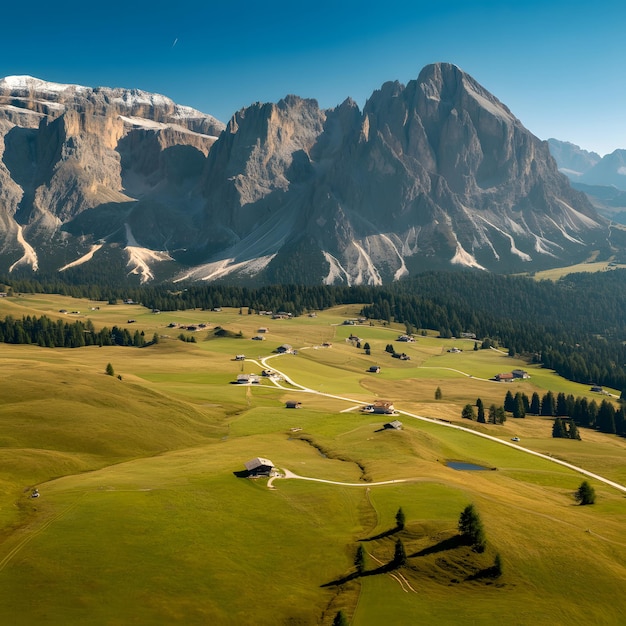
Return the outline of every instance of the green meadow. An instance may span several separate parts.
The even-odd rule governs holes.
[[[626,501],[624,492],[592,478],[597,504],[579,507],[572,496],[585,476],[556,463],[446,425],[401,414],[402,430],[384,430],[385,416],[362,413],[359,407],[378,399],[391,400],[399,411],[463,426],[505,441],[519,436],[520,446],[570,463],[626,485],[626,440],[581,428],[582,441],[551,439],[552,420],[535,417],[482,425],[460,419],[462,407],[480,397],[485,404],[502,404],[506,391],[571,393],[599,400],[597,393],[496,350],[473,350],[474,342],[418,335],[414,344],[395,341],[405,328],[391,324],[342,325],[345,319],[357,318],[359,307],[343,307],[293,319],[275,320],[242,310],[154,312],[141,306],[26,294],[0,300],[0,316],[45,315],[55,319],[90,318],[96,327],[116,325],[159,337],[159,343],[142,348],[102,347],[51,349],[28,345],[0,345],[0,625],[240,624],[330,625],[340,609],[354,626],[419,624],[623,624],[626,607],[623,590],[626,573]],[[488,539],[485,551],[479,554],[458,539],[458,514],[471,502],[478,510]],[[256,457],[269,458],[277,468],[311,480],[243,477],[244,463]],[[238,373],[260,373],[267,356],[267,366],[285,374],[296,384],[261,377],[259,385],[235,385]],[[504,385],[489,379],[512,368],[526,369],[532,378]],[[406,549],[407,565],[392,571],[387,568],[399,538]],[[482,471],[456,471],[445,464],[452,459],[485,467]],[[353,559],[360,544],[366,551],[364,572],[357,576]],[[384,348],[390,343],[411,360],[394,359]],[[275,356],[275,348],[290,343],[298,353]],[[405,528],[395,528],[395,516],[401,506],[406,516]],[[502,561],[501,576],[492,574],[496,554]],[[303,408],[285,409],[286,400],[299,400]],[[179,326],[205,324],[194,332]],[[266,340],[252,341],[263,327]],[[380,373],[368,373],[370,365],[380,365]],[[196,342],[179,341],[181,332]],[[104,374],[110,362],[116,375]],[[348,337],[359,336],[361,348]]]

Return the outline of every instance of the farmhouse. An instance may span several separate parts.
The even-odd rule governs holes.
[[[298,409],[302,407],[302,403],[298,401],[290,400],[286,402],[285,407],[287,408],[294,409]]]
[[[402,430],[402,424],[399,420],[395,420],[384,424],[383,428],[386,429]]]
[[[259,376],[255,374],[238,374],[236,381],[237,384],[258,384],[260,381]]]
[[[513,373],[509,372],[510,373],[501,373],[497,374],[494,378],[496,381],[503,382],[508,382],[513,381],[514,377]]]
[[[518,369],[514,369],[516,370],[512,370],[512,375],[513,373],[514,378],[526,379],[530,379],[530,375],[524,370]]]
[[[397,337],[397,341],[402,342],[415,342],[415,340],[412,336],[404,334]]]
[[[292,353],[293,351],[293,347],[289,344],[283,344],[276,349],[276,352],[280,354]]]
[[[249,471],[249,476],[267,476],[271,475],[274,465],[271,460],[259,457],[258,457],[244,463],[245,468]]]
[[[367,405],[362,408],[362,411],[371,413],[380,414],[387,414],[391,415],[395,413],[395,409],[393,403],[389,401],[378,400],[371,404]]]

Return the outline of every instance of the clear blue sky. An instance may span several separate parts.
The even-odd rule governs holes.
[[[626,145],[626,3],[622,1],[539,0],[499,1],[480,0],[412,1],[383,0],[298,2],[294,0],[243,0],[239,2],[135,0],[101,2],[32,0],[22,3],[13,1],[3,8],[0,36],[0,76],[27,74],[51,81],[91,86],[134,87],[162,94],[227,122],[234,112],[256,101],[275,101],[290,93],[317,99],[323,108],[334,107],[350,96],[361,106],[372,92],[390,79],[407,84],[428,63],[443,61],[457,64],[507,105],[526,127],[542,139],[557,137],[603,155]]]

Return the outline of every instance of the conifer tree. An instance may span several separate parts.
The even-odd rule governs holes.
[[[349,626],[349,622],[344,613],[340,610],[336,615],[333,621],[333,625],[331,626]]]
[[[486,546],[486,539],[482,522],[473,504],[468,504],[460,515],[458,525],[459,531],[476,552],[483,552]]]
[[[114,373],[114,369],[111,363],[108,363],[105,370],[105,373],[110,376],[114,376],[115,372]]]
[[[462,418],[465,419],[474,420],[475,418],[474,407],[470,404],[466,404],[462,411]]]
[[[400,507],[397,512],[395,517],[396,521],[397,527],[399,530],[403,530],[405,526],[405,522],[406,520],[405,515],[401,507]]]
[[[508,390],[505,397],[504,402],[504,410],[512,413],[514,411],[515,403],[514,397],[511,391],[512,390]]]
[[[514,401],[513,409],[512,413],[514,418],[525,418],[525,413],[524,406],[522,396],[520,392],[515,394]]]
[[[541,411],[541,404],[538,392],[534,392],[531,401],[529,411],[530,415],[539,415]]]
[[[392,562],[395,567],[400,567],[406,565],[407,561],[406,553],[403,542],[399,538],[395,544],[393,561]]]
[[[580,485],[574,496],[577,502],[581,505],[590,505],[595,503],[595,499],[596,497],[594,488],[590,484],[589,482],[585,480]]]

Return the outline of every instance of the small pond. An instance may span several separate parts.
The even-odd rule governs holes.
[[[462,461],[446,460],[446,466],[459,471],[480,471],[495,470],[495,468],[491,468],[467,462]]]

